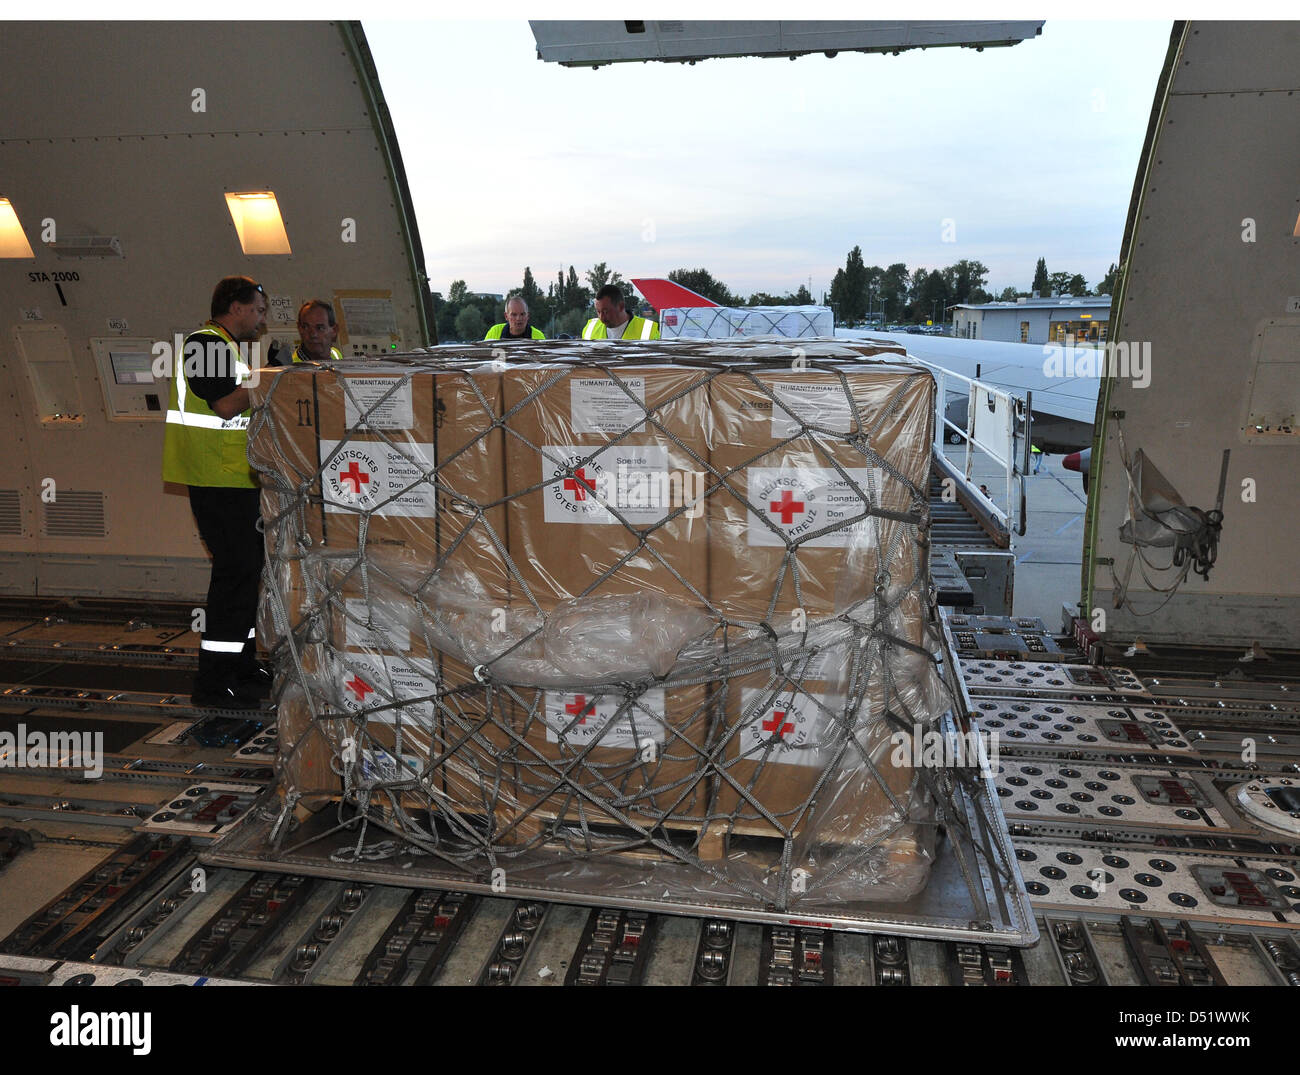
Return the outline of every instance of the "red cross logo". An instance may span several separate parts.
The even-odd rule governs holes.
[[[780,501],[770,501],[770,511],[780,515],[783,524],[788,525],[792,522],[795,513],[802,513],[805,509],[804,501],[794,501],[792,492],[787,489],[782,491]]]
[[[575,473],[575,479],[566,478],[563,483],[563,488],[567,491],[573,492],[575,500],[580,502],[586,499],[588,491],[595,492],[595,481],[585,476],[585,468],[580,468]]]
[[[369,693],[373,692],[374,688],[361,680],[359,676],[354,675],[353,679],[344,685],[351,690],[352,690],[359,702],[364,702],[365,696]]]
[[[370,474],[361,471],[357,463],[353,461],[346,472],[341,473],[339,477],[340,483],[352,482],[354,487],[353,492],[358,495],[361,493],[361,485],[370,483]]]
[[[575,716],[582,714],[581,718],[577,723],[584,726],[587,721],[586,711],[588,708],[588,702],[584,694],[579,694],[574,696],[574,700],[566,705],[565,709],[565,713]]]
[[[786,715],[786,711],[774,711],[771,719],[762,721],[762,730],[776,733],[778,737],[783,737],[785,733],[793,730],[794,726],[792,723],[784,722]]]

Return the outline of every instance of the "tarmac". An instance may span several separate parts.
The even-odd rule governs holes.
[[[1062,632],[1062,605],[1074,606],[1080,598],[1084,517],[1087,501],[1080,474],[1062,469],[1062,455],[1043,455],[1039,472],[1025,478],[1026,510],[1026,535],[1013,534],[1012,547],[1016,557],[1013,615],[1040,617],[1051,631]],[[987,484],[994,504],[1006,511],[1005,478],[989,458],[976,451],[973,469],[973,482]],[[959,468],[964,465],[965,447],[945,446],[945,455]]]

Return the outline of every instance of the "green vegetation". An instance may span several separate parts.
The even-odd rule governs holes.
[[[956,304],[994,302],[994,294],[986,289],[989,269],[979,260],[962,259],[944,268],[909,268],[905,263],[866,266],[860,245],[853,247],[821,301],[833,307],[837,324],[851,326],[865,324],[947,322],[950,308]],[[505,298],[520,296],[528,303],[532,323],[552,338],[559,334],[579,335],[585,321],[594,315],[593,295],[607,283],[619,285],[628,297],[628,311],[646,316],[654,314],[624,277],[602,261],[582,274],[583,284],[575,267],[562,268],[544,292],[527,266],[520,287],[512,289]],[[504,299],[469,293],[465,280],[452,281],[446,297],[433,293],[439,341],[481,339],[488,326],[504,320]],[[813,305],[816,299],[802,283],[794,293],[779,294],[757,291],[746,297],[736,293],[704,267],[674,269],[667,278],[723,306]],[[1044,258],[1038,258],[1029,290],[1006,286],[996,293],[997,301],[1012,301],[1038,291],[1044,298],[1054,293],[1077,296],[1089,295],[1087,282],[1081,274],[1062,271],[1049,273]],[[1113,263],[1093,294],[1113,294],[1117,283],[1118,266]]]

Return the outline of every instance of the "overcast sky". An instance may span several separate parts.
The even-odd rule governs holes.
[[[655,63],[575,70],[539,61],[527,21],[363,22],[402,149],[432,285],[444,294],[453,279],[464,278],[470,290],[502,293],[519,284],[527,264],[544,288],[562,264],[583,271],[602,260],[627,277],[664,275],[678,267],[705,267],[735,291],[790,292],[809,279],[818,298],[854,244],[861,245],[866,264],[940,267],[968,257],[989,266],[989,289],[1028,288],[1037,257],[1045,256],[1049,271],[1081,272],[1092,287],[1118,257],[1134,176],[1171,25],[1160,22],[1081,22],[1048,19],[1039,38],[981,53],[954,47],[885,55],[713,60],[691,66]],[[951,221],[956,242],[944,242],[944,221]]]

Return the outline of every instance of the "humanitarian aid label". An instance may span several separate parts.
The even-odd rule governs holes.
[[[424,474],[433,470],[434,449],[431,444],[403,443],[400,448],[381,443],[350,441],[345,442],[321,440],[320,447],[322,461],[322,492],[326,513],[352,513],[368,511],[383,517],[433,517],[437,508],[432,476],[424,481]]]
[[[411,649],[411,637],[409,627],[394,620],[389,610],[373,606],[363,598],[346,598],[345,645],[348,649],[376,651],[393,650],[404,653]]]
[[[642,752],[651,742],[661,745],[665,742],[665,693],[662,687],[645,691],[619,715],[619,706],[628,700],[623,694],[607,695],[546,691],[545,710],[546,740],[551,743],[564,743],[567,747],[579,751],[594,743],[599,748],[627,749]]]
[[[850,401],[842,384],[836,381],[780,381],[769,384],[776,399],[772,404],[771,434],[774,439],[787,438],[799,434],[802,423],[820,430],[841,434],[848,434],[853,429],[853,416]]]
[[[367,711],[367,718],[379,723],[396,724],[399,718],[403,724],[431,730],[434,718],[434,696],[438,690],[437,674],[433,662],[373,654],[348,654],[335,659],[334,679],[340,705],[350,712]]]
[[[345,402],[345,423],[348,428],[368,428],[376,430],[409,429],[413,427],[413,396],[411,379],[398,376],[342,377]]]
[[[645,425],[645,378],[621,376],[616,381],[610,377],[583,377],[575,373],[570,379],[571,424],[574,432],[580,434],[622,434],[628,431],[643,432]]]
[[[645,526],[660,522],[681,502],[681,475],[674,477],[669,471],[668,449],[662,446],[616,445],[602,449],[593,456],[593,447],[570,445],[545,445],[540,455],[542,479],[546,484],[544,492],[544,520],[548,523],[582,523],[604,525],[620,525],[620,521],[609,508],[614,508],[631,526]]]
[[[845,468],[843,473],[833,468],[773,468],[751,467],[746,469],[746,495],[751,508],[748,514],[747,545],[782,548],[788,540],[810,548],[845,548],[857,540],[871,540],[871,515],[854,520],[864,512],[864,502],[850,483],[879,500],[884,475],[878,468]],[[828,527],[835,528],[815,537],[807,537]]]
[[[758,763],[823,767],[832,760],[838,743],[833,715],[839,716],[845,703],[842,696],[809,692],[786,692],[773,696],[770,691],[760,688],[744,688],[742,692],[742,718],[736,736],[741,760]]]

